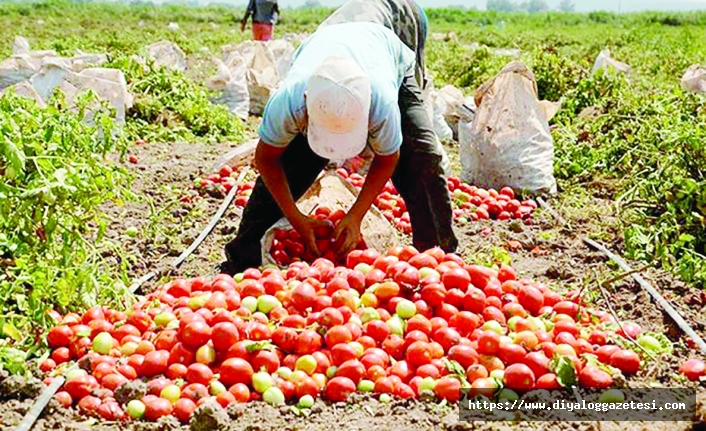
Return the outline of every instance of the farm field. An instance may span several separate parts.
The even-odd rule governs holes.
[[[532,207],[531,222],[511,219],[455,222],[461,245],[457,254],[467,264],[494,268],[493,279],[517,278],[517,284],[499,291],[519,296],[535,281],[543,286],[541,294],[599,312],[574,322],[577,337],[561,338],[585,349],[591,333],[600,330],[615,344],[640,356],[637,372],[610,362],[611,385],[624,388],[665,387],[697,388],[697,418],[688,422],[461,422],[453,399],[394,396],[388,401],[360,389],[348,402],[335,403],[337,392],[316,400],[312,408],[292,408],[299,396],[289,399],[287,408],[259,400],[233,403],[225,411],[200,409],[197,420],[107,420],[84,406],[66,409],[53,399],[32,429],[306,429],[513,429],[523,427],[542,429],[691,429],[703,427],[706,414],[705,382],[688,380],[679,370],[687,359],[704,358],[695,344],[630,276],[582,241],[589,237],[621,255],[653,285],[701,337],[706,337],[706,98],[681,90],[680,79],[689,66],[706,62],[703,34],[706,14],[506,14],[432,8],[426,63],[437,88],[453,84],[468,96],[515,58],[521,60],[535,73],[540,100],[561,101],[561,108],[550,123],[555,147],[554,172],[560,192],[545,199],[555,211]],[[8,91],[0,100],[0,428],[13,429],[36,400],[45,377],[63,370],[46,364],[63,345],[46,340],[49,330],[100,306],[115,310],[116,328],[123,323],[118,313],[143,308],[175,285],[173,280],[187,280],[194,292],[194,277],[213,278],[223,257],[223,247],[235,234],[243,207],[235,201],[200,247],[176,270],[170,264],[193,242],[223,202],[223,193],[204,193],[198,185],[217,170],[222,156],[253,138],[260,120],[254,116],[243,122],[214,102],[206,80],[217,72],[213,57],[221,57],[221,46],[243,42],[250,35],[239,31],[240,9],[44,2],[29,4],[0,3],[0,60],[10,57],[15,36],[25,36],[33,50],[53,50],[63,57],[80,52],[107,54],[106,67],[122,70],[134,101],[121,126],[105,111],[96,112],[92,124],[80,120],[93,101],[87,97],[70,110],[61,94],[43,106]],[[275,34],[297,43],[332,11],[326,9],[284,10]],[[144,46],[163,40],[174,42],[186,53],[186,71],[145,67],[133,56],[144,55]],[[485,320],[502,322],[502,334],[517,333],[505,323],[515,312],[502,307],[514,300],[499,296],[473,312]],[[615,58],[632,66],[630,75],[591,73],[595,58],[607,47]],[[455,176],[460,175],[459,143],[444,142]],[[660,345],[635,344],[615,332],[654,336]],[[130,286],[153,270],[159,274],[131,293]],[[457,309],[474,310],[452,294],[444,300]],[[410,236],[397,232],[400,247],[411,243]],[[610,326],[612,308],[620,325]],[[456,348],[455,364],[466,361]],[[393,306],[389,314],[407,314]],[[501,358],[505,371],[512,361]],[[483,291],[472,274],[471,284]],[[243,308],[230,303],[229,312]]]

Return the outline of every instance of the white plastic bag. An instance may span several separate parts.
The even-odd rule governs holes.
[[[500,74],[480,87],[475,98],[478,108],[472,122],[462,122],[459,131],[461,163],[463,168],[462,180],[478,186],[498,188],[508,186],[533,193],[556,193],[556,184],[553,172],[554,146],[548,123],[550,118],[545,110],[548,106],[540,103],[534,76],[530,70],[520,62],[512,62],[502,70]]]
[[[100,100],[105,100],[115,111],[115,119],[118,124],[124,124],[127,109],[132,105],[133,98],[128,91],[126,81],[123,72],[117,69],[101,68],[90,68],[77,73],[53,64],[47,64],[36,74],[30,79],[30,83],[42,100],[48,100],[57,88],[64,92],[68,102],[73,106],[76,97],[80,94],[89,90],[93,91]],[[86,120],[91,122],[92,116],[90,108]]]
[[[213,91],[221,92],[221,95],[216,99],[216,103],[221,103],[227,106],[232,114],[244,120],[247,120],[250,107],[250,98],[247,79],[247,68],[241,57],[239,62],[236,57],[231,57],[231,61],[229,65],[218,59],[214,59],[218,67],[218,73],[207,81],[207,87]]]
[[[173,70],[182,71],[186,70],[187,66],[185,53],[181,48],[174,43],[169,41],[164,40],[150,45],[146,48],[150,57],[158,67],[166,67]]]
[[[610,49],[603,49],[600,53],[596,59],[592,71],[592,75],[599,71],[607,68],[611,68],[619,73],[629,74],[631,71],[631,67],[625,63],[619,61],[611,57]]]
[[[689,67],[681,79],[681,86],[684,91],[687,91],[699,93],[706,93],[706,68],[700,65],[696,64]]]
[[[14,55],[30,54],[30,47],[29,43],[27,39],[21,36],[16,36],[13,42],[12,49]]]
[[[294,47],[291,42],[283,39],[275,39],[267,43],[267,45],[276,60],[276,66],[280,80],[284,79],[290,68],[293,55],[295,51]]]

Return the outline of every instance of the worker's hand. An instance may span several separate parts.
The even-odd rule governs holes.
[[[359,244],[361,240],[361,219],[353,214],[349,213],[339,223],[334,233],[334,250],[336,250],[338,257],[344,256],[346,254]]]
[[[327,222],[307,217],[302,214],[302,215],[290,220],[290,222],[294,228],[301,237],[303,243],[307,251],[312,253],[318,258],[320,253],[316,244],[316,231],[318,227],[323,229],[330,228],[330,226]]]

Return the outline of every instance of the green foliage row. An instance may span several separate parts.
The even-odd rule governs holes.
[[[75,111],[66,111],[64,102],[58,97],[44,110],[33,101],[8,92],[0,98],[0,256],[0,356],[7,355],[9,346],[22,346],[24,352],[30,352],[39,347],[40,331],[49,321],[47,310],[55,306],[63,311],[101,304],[121,304],[127,298],[123,280],[114,278],[119,269],[106,268],[97,245],[102,242],[106,223],[96,208],[103,202],[120,198],[127,175],[106,158],[109,154],[125,152],[126,140],[114,136],[115,126],[105,111],[94,112],[92,125],[85,121],[86,106],[93,100],[89,94],[80,101]]]

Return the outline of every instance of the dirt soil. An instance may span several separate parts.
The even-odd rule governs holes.
[[[105,207],[112,220],[106,235],[124,248],[110,257],[118,264],[125,259],[135,279],[153,270],[161,271],[160,276],[145,284],[142,289],[149,291],[170,276],[213,275],[223,258],[223,246],[236,232],[240,210],[233,205],[206,240],[178,270],[170,270],[170,264],[196,237],[220,205],[221,198],[197,197],[186,203],[180,200],[192,193],[194,179],[210,174],[215,161],[232,148],[233,144],[211,145],[177,143],[168,145],[148,144],[134,149],[140,163],[127,166],[138,175],[133,187],[136,199]],[[618,253],[622,252],[619,223],[610,201],[596,196],[577,203],[556,204],[561,220],[544,210],[538,210],[532,226],[514,222],[487,222],[456,226],[461,245],[458,251],[467,261],[510,260],[520,276],[541,281],[558,291],[579,290],[603,309],[607,308],[596,282],[617,278],[621,273],[606,258],[583,243],[584,237],[590,237]],[[573,430],[673,430],[706,429],[706,387],[702,382],[699,387],[697,421],[687,422],[460,422],[458,408],[424,401],[394,401],[388,405],[363,396],[353,404],[328,404],[318,401],[308,417],[297,416],[288,408],[275,408],[260,402],[231,406],[227,415],[217,416],[204,411],[190,426],[192,431],[208,430],[494,430],[535,429],[564,431]],[[674,343],[674,354],[651,361],[637,375],[626,382],[627,387],[673,387],[696,386],[679,378],[677,370],[680,363],[697,353],[688,339],[631,277],[623,277],[606,288],[610,303],[622,321],[634,321],[649,331],[666,334]],[[33,430],[173,430],[190,428],[172,420],[155,423],[110,423],[80,416],[76,411],[64,409],[52,400],[35,425]],[[647,267],[641,274],[663,294],[702,337],[706,337],[706,298],[701,292],[689,288],[666,272]],[[13,429],[31,406],[41,387],[35,379],[25,380],[0,374],[0,429]],[[139,229],[134,239],[124,233],[131,225]],[[643,268],[641,263],[629,262],[634,269]]]

